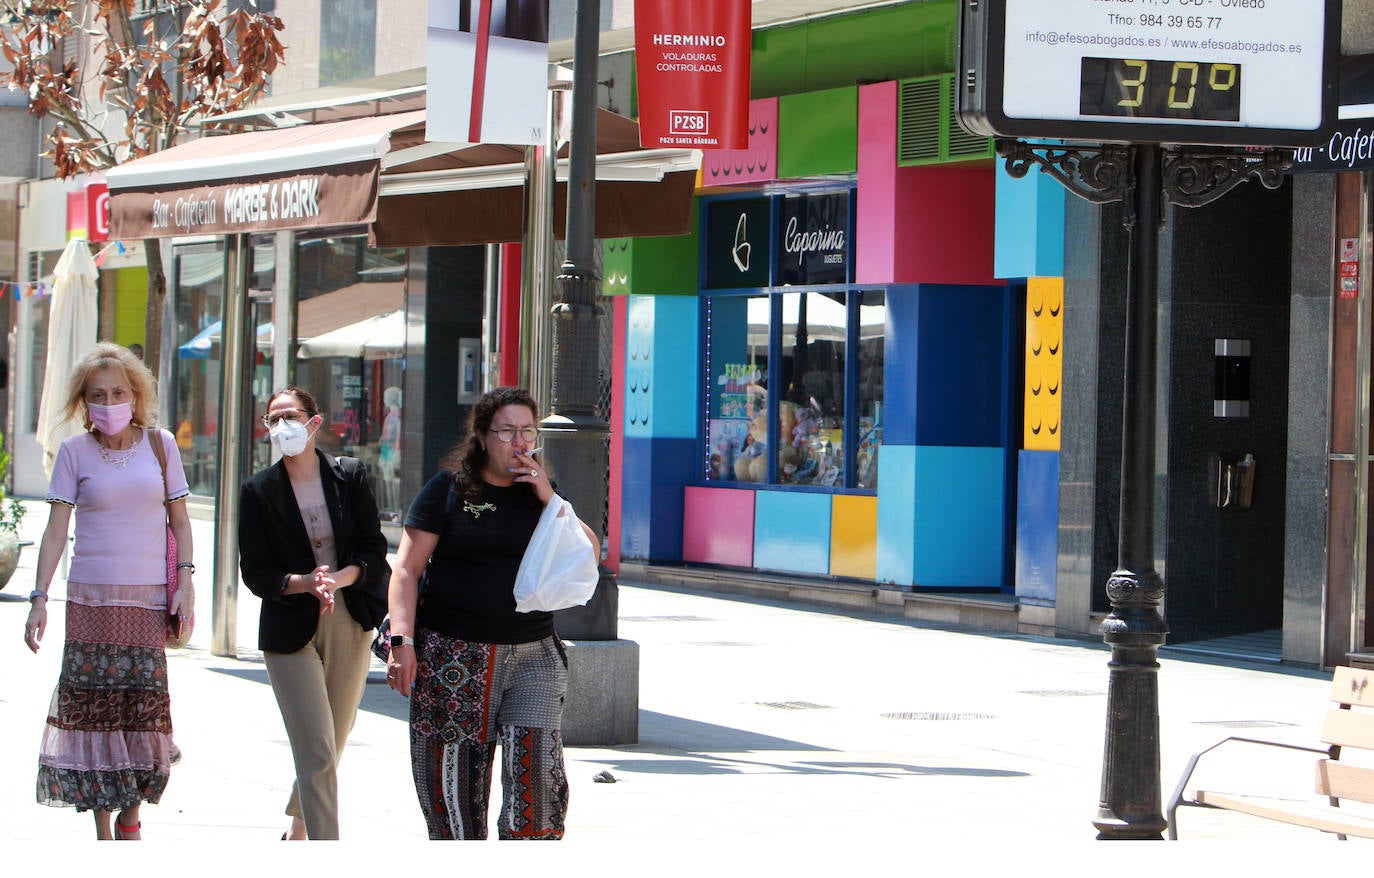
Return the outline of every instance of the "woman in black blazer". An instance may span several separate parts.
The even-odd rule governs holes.
[[[361,699],[369,665],[371,632],[386,614],[390,569],[386,559],[388,549],[363,464],[354,458],[333,458],[315,449],[315,434],[324,422],[312,395],[298,387],[287,387],[273,394],[264,421],[281,460],[243,482],[240,493],[239,548],[242,579],[262,601],[258,638],[290,742],[297,776],[286,811],[294,820],[284,839],[338,839],[337,767]]]

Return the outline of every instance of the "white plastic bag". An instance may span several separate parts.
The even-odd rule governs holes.
[[[571,504],[556,494],[546,506],[522,558],[513,589],[518,612],[551,611],[585,604],[593,594],[599,579],[598,553],[579,522]]]

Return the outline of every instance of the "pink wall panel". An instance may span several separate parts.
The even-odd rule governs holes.
[[[624,458],[624,408],[625,368],[627,344],[627,328],[628,296],[615,296],[613,300],[613,343],[609,457],[607,533],[607,550],[606,567],[618,575],[620,567],[622,508],[622,477]]]
[[[905,168],[896,166],[897,122],[897,83],[887,82],[860,87],[856,237],[856,282],[863,283],[994,284],[993,269],[995,226],[995,170],[990,162],[979,165],[938,165]]]
[[[859,103],[857,156],[856,281],[860,283],[885,283],[891,281],[896,258],[895,251],[894,219],[896,215],[896,198],[897,82],[889,81],[859,87]]]
[[[746,149],[732,150],[704,150],[701,178],[701,185],[705,187],[772,181],[777,179],[778,130],[778,99],[773,97],[751,101],[749,111],[749,144]]]
[[[753,567],[755,491],[750,490],[692,487],[685,488],[683,560],[691,562],[709,563],[743,567]]]

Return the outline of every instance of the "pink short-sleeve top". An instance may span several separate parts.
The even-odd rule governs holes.
[[[179,500],[190,493],[175,440],[166,430],[144,431],[136,441],[132,452],[112,452],[113,459],[126,461],[122,466],[103,459],[96,437],[88,432],[69,438],[59,447],[46,500],[75,507],[75,537],[68,581],[89,584],[146,585],[166,583],[166,525],[162,472],[148,441],[162,441],[166,459],[166,500]]]

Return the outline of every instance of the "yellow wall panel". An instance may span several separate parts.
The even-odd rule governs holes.
[[[870,496],[836,495],[832,497],[830,567],[830,575],[872,580],[876,577],[877,498]]]
[[[1058,451],[1061,439],[1064,286],[1062,278],[1029,278],[1027,287],[1024,410],[1024,449]]]

